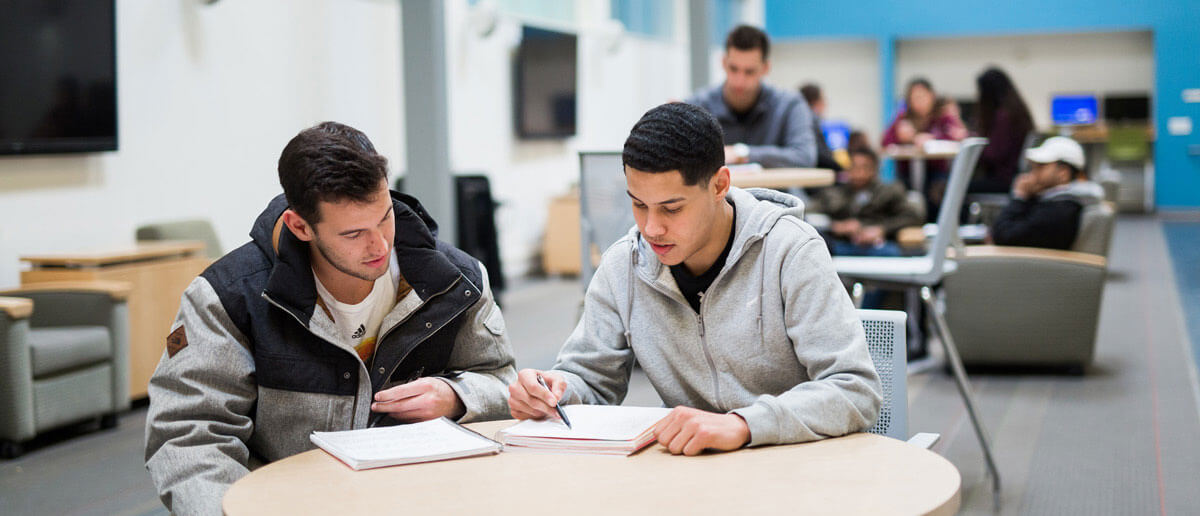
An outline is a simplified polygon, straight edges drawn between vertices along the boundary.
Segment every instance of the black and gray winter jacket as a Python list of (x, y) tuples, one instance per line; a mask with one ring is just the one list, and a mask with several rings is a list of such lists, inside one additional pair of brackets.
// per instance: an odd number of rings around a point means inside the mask
[(415, 198), (392, 192), (395, 220), (395, 250), (401, 272), (411, 288), (383, 320), (374, 356), (364, 363), (352, 348), (342, 343), (330, 314), (319, 306), (308, 246), (279, 222), (287, 204), (282, 195), (275, 198), (258, 218), (250, 234), (252, 241), (222, 257), (195, 279), (185, 291), (163, 355), (149, 385), (150, 404), (146, 426), (146, 465), (166, 507), (178, 514), (221, 514), (221, 499), (228, 486), (256, 466), (311, 449), (310, 432), (364, 428), (372, 421), (370, 407), (373, 395), (385, 385), (418, 375), (439, 377), (451, 386), (467, 408), (461, 422), (509, 417), (506, 385), (515, 379), (514, 361), (500, 310), (494, 302), (484, 268), (474, 258), (436, 238), (436, 224)]

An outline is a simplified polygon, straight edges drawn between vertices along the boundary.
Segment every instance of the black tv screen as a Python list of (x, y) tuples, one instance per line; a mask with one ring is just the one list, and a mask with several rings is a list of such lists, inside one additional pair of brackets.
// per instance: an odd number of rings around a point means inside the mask
[(575, 35), (525, 26), (523, 31), (515, 65), (515, 90), (516, 129), (519, 136), (524, 138), (561, 137), (574, 135), (576, 131), (576, 57), (577, 39)]
[(5, 0), (0, 8), (0, 154), (51, 153), (117, 150), (117, 115), (115, 40), (115, 0)]

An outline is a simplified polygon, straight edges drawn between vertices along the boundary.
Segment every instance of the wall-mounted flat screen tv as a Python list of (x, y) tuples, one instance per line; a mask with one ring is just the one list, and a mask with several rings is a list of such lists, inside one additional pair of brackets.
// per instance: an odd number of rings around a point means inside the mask
[(576, 35), (525, 26), (515, 62), (515, 100), (514, 104), (517, 134), (523, 138), (572, 137), (576, 132), (576, 101), (577, 39)]
[(115, 39), (115, 0), (5, 0), (0, 9), (0, 154), (22, 154), (109, 151), (117, 149), (117, 109)]

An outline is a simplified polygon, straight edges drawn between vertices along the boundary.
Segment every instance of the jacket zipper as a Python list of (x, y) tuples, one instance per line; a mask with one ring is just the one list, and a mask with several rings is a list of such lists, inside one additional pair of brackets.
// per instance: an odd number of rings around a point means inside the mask
[(710, 373), (714, 384), (714, 393), (717, 403), (719, 409), (725, 410), (720, 387), (719, 375), (707, 343), (703, 314), (703, 310), (705, 306), (703, 291), (700, 295), (699, 310), (697, 314), (697, 319), (699, 327), (700, 341), (700, 345), (710, 369)]
[[(382, 344), (383, 340), (402, 324), (412, 317), (417, 311), (431, 300), (450, 291), (460, 283), (462, 278), (460, 275), (453, 283), (443, 290), (433, 294), (424, 302), (395, 324), (384, 332), (377, 340), (377, 344), (376, 353), (372, 355), (371, 362), (371, 367), (374, 368), (374, 363), (378, 350), (378, 344)], [(435, 334), (439, 331), (447, 324), (467, 309), (469, 306), (461, 309), (431, 332), (424, 338), (418, 341), (404, 354), (400, 358), (392, 368), (383, 378), (387, 378), (391, 376), (408, 355), (417, 347), (431, 336)]]
[[(341, 349), (357, 358), (358, 358), (357, 353), (346, 350), (322, 337), (311, 330), (297, 315), (274, 300), (264, 291), (261, 293), (261, 297), (271, 304), (293, 317), (299, 325), (303, 327), (314, 336), (323, 340), (325, 340), (336, 348)], [(358, 406), (359, 397), (357, 387), (355, 390), (355, 407)], [(354, 426), (352, 420), (351, 427)]]

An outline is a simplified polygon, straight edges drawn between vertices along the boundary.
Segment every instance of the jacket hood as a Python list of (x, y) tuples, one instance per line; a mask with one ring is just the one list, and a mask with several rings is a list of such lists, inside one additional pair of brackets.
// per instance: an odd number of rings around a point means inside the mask
[[(763, 238), (782, 217), (789, 215), (803, 221), (804, 207), (803, 202), (795, 196), (774, 190), (761, 188), (742, 189), (732, 186), (725, 198), (732, 202), (736, 210), (733, 245), (724, 267), (729, 268), (738, 261), (750, 245)], [(635, 224), (626, 236), (636, 243), (638, 268), (650, 277), (656, 277), (663, 266), (645, 240), (641, 238), (639, 230)]]
[(1072, 198), (1085, 205), (1096, 204), (1103, 200), (1104, 196), (1103, 188), (1097, 183), (1090, 181), (1071, 181), (1071, 182), (1049, 189), (1041, 195), (1041, 200), (1052, 200), (1068, 198)]

